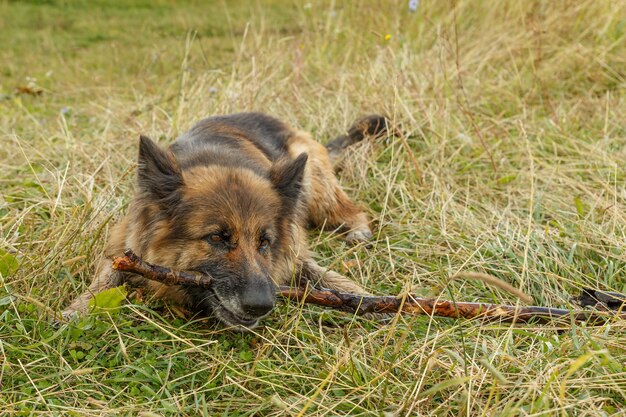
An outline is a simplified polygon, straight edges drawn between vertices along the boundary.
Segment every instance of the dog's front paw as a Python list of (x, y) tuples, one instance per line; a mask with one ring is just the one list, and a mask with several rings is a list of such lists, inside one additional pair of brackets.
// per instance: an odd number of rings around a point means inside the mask
[(347, 234), (345, 239), (348, 244), (355, 245), (362, 243), (367, 243), (371, 240), (373, 236), (372, 232), (368, 229), (360, 229), (356, 230), (352, 230)]
[(63, 325), (74, 321), (78, 319), (80, 315), (79, 311), (67, 309), (69, 310), (64, 310), (61, 314), (54, 317), (50, 320), (50, 323), (53, 327), (58, 328)]

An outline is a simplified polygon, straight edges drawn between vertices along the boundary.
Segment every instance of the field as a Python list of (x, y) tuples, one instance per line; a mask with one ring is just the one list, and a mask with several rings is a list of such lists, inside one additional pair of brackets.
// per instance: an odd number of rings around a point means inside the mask
[(201, 318), (191, 319), (174, 306), (130, 298), (117, 311), (99, 313), (55, 329), (49, 320), (86, 288), (112, 224), (123, 215), (132, 194), (138, 138), (143, 133), (165, 145), (207, 115), (253, 110), (271, 113), (325, 142), (343, 132), (356, 117), (371, 113), (386, 113), (407, 135), (364, 142), (347, 153), (339, 180), (370, 215), (375, 237), (371, 248), (347, 246), (336, 233), (312, 231), (309, 239), (322, 264), (346, 274), (378, 294), (414, 293), (448, 299), (516, 304), (516, 297), (481, 282), (449, 278), (462, 270), (491, 274), (529, 294), (537, 305), (574, 308), (569, 298), (585, 286), (626, 293), (626, 2), (620, 0), (547, 1), (423, 0), (413, 13), (405, 0), (139, 1), (0, 1), (0, 292), (0, 415), (257, 416), (347, 415), (362, 416), (626, 416), (626, 323), (615, 321), (596, 327), (573, 323), (565, 329), (549, 325), (514, 325), (402, 315), (385, 322), (312, 307), (283, 303), (250, 335), (224, 330)]

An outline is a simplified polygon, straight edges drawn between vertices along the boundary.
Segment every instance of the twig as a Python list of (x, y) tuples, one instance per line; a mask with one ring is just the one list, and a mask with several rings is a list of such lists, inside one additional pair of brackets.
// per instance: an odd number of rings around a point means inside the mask
[(112, 268), (124, 272), (131, 272), (139, 274), (150, 280), (157, 281), (170, 286), (175, 285), (188, 284), (206, 288), (210, 288), (212, 284), (212, 278), (208, 275), (200, 273), (193, 273), (182, 271), (175, 271), (169, 268), (164, 267), (148, 263), (144, 261), (130, 249), (124, 252), (125, 256), (114, 258)]
[[(626, 320), (626, 315), (620, 309), (616, 312), (604, 312), (560, 309), (536, 306), (517, 306), (443, 300), (416, 297), (409, 295), (405, 298), (390, 296), (375, 296), (345, 293), (328, 289), (296, 288), (280, 286), (277, 293), (283, 298), (335, 309), (359, 315), (370, 313), (396, 313), (400, 312), (412, 315), (426, 315), (453, 318), (463, 318), (467, 319), (478, 318), (515, 323), (525, 323), (529, 322), (546, 323), (561, 319), (593, 323), (601, 323), (610, 318)], [(195, 285), (206, 288), (211, 286), (212, 278), (206, 274), (177, 271), (145, 262), (130, 250), (126, 250), (125, 257), (116, 258), (113, 262), (113, 268), (120, 271), (137, 273), (148, 279), (160, 282), (167, 285)]]

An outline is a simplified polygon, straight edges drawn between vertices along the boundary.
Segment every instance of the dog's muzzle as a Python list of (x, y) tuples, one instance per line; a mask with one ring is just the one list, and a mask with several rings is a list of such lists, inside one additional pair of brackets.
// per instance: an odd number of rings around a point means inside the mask
[(237, 290), (230, 292), (228, 296), (224, 296), (224, 292), (213, 289), (209, 290), (210, 294), (207, 301), (209, 301), (214, 315), (225, 324), (250, 329), (257, 326), (259, 320), (269, 314), (272, 310), (275, 304), (276, 298), (276, 289), (274, 285), (270, 280), (261, 278), (248, 278), (243, 284), (238, 286)]

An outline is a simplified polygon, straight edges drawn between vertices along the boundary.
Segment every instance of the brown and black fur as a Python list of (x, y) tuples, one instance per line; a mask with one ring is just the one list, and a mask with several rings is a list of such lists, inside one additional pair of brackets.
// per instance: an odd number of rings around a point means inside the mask
[[(359, 285), (337, 273), (324, 269), (313, 260), (307, 248), (305, 226), (340, 228), (346, 231), (346, 240), (354, 243), (368, 240), (372, 236), (366, 214), (346, 196), (334, 176), (332, 162), (343, 148), (368, 136), (386, 131), (386, 120), (380, 116), (370, 116), (359, 121), (344, 135), (330, 142), (327, 148), (315, 141), (306, 133), (294, 130), (275, 118), (257, 112), (205, 118), (179, 138), (166, 150), (160, 148), (151, 139), (142, 136), (139, 145), (137, 189), (127, 215), (114, 227), (94, 280), (86, 293), (77, 298), (64, 313), (66, 317), (85, 311), (93, 294), (126, 282), (145, 288), (155, 296), (165, 298), (194, 310), (211, 314), (227, 324), (235, 326), (252, 327), (274, 307), (274, 284), (288, 284), (293, 278), (308, 280), (328, 288), (357, 293), (365, 292)], [(111, 259), (129, 247), (147, 261), (177, 269), (206, 272), (215, 278), (213, 290), (181, 286), (170, 287), (135, 276), (126, 276), (111, 269)]]

